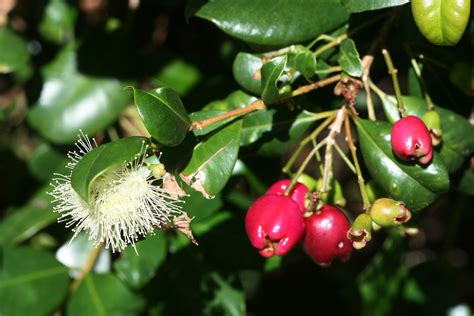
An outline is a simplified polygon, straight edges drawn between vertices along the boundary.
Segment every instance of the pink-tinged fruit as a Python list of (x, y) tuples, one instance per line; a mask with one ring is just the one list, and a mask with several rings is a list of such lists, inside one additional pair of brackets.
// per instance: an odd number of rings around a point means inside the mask
[(407, 116), (397, 121), (393, 126), (391, 132), (391, 143), (393, 151), (399, 158), (405, 161), (416, 161), (422, 164), (427, 164), (431, 161), (433, 152), (431, 136), (429, 131), (421, 119), (415, 116)]
[(268, 258), (274, 255), (283, 256), (295, 246), (303, 237), (305, 230), (305, 223), (303, 215), (297, 203), (287, 196), (273, 194), (271, 195), (265, 195), (256, 200), (249, 209), (246, 215), (245, 221), (247, 234), (253, 246), (259, 250), (261, 256)]
[[(306, 211), (306, 196), (309, 191), (307, 187), (304, 184), (297, 182), (293, 187), (289, 195), (291, 199), (293, 199), (298, 205), (303, 213)], [(286, 179), (275, 182), (268, 190), (264, 195), (269, 195), (273, 194), (278, 195), (284, 195), (286, 190), (291, 183), (291, 179)]]
[(319, 212), (315, 213), (306, 219), (306, 232), (303, 243), (304, 250), (316, 263), (324, 267), (329, 267), (334, 258), (338, 257), (344, 262), (349, 260), (351, 255), (352, 249), (351, 241), (347, 237), (347, 233), (351, 226), (349, 221), (342, 211), (336, 207), (328, 205), (324, 205)]

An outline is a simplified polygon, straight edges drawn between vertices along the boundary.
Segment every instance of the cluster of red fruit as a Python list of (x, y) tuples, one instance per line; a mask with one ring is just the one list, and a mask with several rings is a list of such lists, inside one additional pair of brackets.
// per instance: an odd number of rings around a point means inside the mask
[[(287, 179), (279, 181), (272, 185), (265, 194), (255, 201), (248, 211), (245, 220), (247, 233), (252, 244), (262, 256), (268, 258), (274, 255), (282, 256), (289, 252), (296, 244), (302, 240), (304, 250), (316, 263), (322, 266), (329, 266), (334, 258), (338, 257), (343, 262), (350, 259), (352, 248), (361, 249), (371, 238), (371, 230), (383, 227), (398, 226), (407, 222), (411, 217), (410, 211), (406, 208), (404, 203), (387, 198), (377, 199), (371, 206), (368, 213), (359, 214), (352, 225), (346, 216), (339, 208), (326, 204), (319, 207), (316, 201), (311, 201), (311, 194), (306, 186), (301, 183), (296, 183), (290, 192), (286, 192), (292, 181)], [(428, 164), (433, 157), (432, 136), (422, 120), (415, 116), (407, 116), (396, 122), (392, 128), (391, 135), (392, 148), (397, 157), (405, 161), (414, 161), (421, 164)]]
[(284, 194), (290, 184), (291, 180), (281, 180), (272, 185), (265, 194), (252, 205), (248, 211), (245, 219), (247, 233), (252, 244), (262, 256), (267, 258), (275, 255), (282, 256), (292, 249), (299, 241), (303, 240), (303, 247), (306, 253), (317, 263), (323, 266), (328, 266), (336, 256), (346, 262), (350, 257), (352, 249), (351, 242), (346, 236), (350, 226), (350, 222), (341, 210), (333, 206), (325, 205), (318, 211), (305, 218), (305, 214), (308, 209), (308, 188), (303, 184), (297, 182), (288, 195)]

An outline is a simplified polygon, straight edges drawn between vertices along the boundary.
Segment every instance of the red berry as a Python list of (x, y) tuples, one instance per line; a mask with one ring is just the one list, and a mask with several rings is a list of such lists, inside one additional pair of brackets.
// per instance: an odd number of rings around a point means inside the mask
[(401, 159), (407, 161), (417, 161), (422, 164), (428, 164), (431, 160), (433, 153), (431, 138), (429, 131), (421, 119), (415, 116), (407, 116), (397, 121), (393, 126), (391, 132), (391, 141), (393, 152)]
[[(291, 191), (289, 196), (298, 204), (303, 214), (306, 210), (306, 195), (309, 190), (304, 184), (297, 182), (293, 187)], [(277, 195), (284, 195), (286, 190), (291, 183), (291, 179), (285, 179), (276, 182), (269, 188), (265, 194), (266, 195), (276, 194)]]
[(341, 210), (336, 207), (328, 205), (324, 205), (319, 212), (315, 213), (306, 219), (306, 232), (303, 243), (304, 250), (316, 263), (324, 267), (329, 266), (334, 258), (338, 257), (344, 262), (350, 259), (352, 249), (351, 242), (347, 237), (347, 233), (350, 228), (350, 222)]
[(246, 230), (250, 240), (253, 246), (258, 249), (260, 254), (264, 257), (270, 257), (276, 254), (280, 256), (284, 255), (290, 250), (302, 239), (305, 229), (305, 224), (303, 215), (297, 203), (286, 195), (265, 195), (256, 200), (249, 209), (245, 218)]

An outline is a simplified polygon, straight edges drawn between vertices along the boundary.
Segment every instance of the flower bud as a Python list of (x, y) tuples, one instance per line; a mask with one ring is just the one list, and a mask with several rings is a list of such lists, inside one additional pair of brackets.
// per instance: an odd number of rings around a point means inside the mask
[(429, 110), (423, 115), (422, 119), (424, 123), (428, 129), (430, 133), (432, 141), (432, 146), (436, 146), (440, 144), (442, 139), (442, 132), (440, 118), (439, 113), (434, 110)]
[(371, 234), (372, 226), (372, 219), (368, 214), (363, 213), (358, 216), (353, 223), (350, 229), (347, 233), (347, 238), (352, 241), (352, 246), (356, 249), (360, 249), (365, 247), (366, 243), (370, 241), (372, 236)]
[(399, 158), (405, 161), (416, 161), (422, 164), (428, 164), (431, 160), (433, 152), (430, 133), (422, 120), (415, 116), (407, 116), (397, 121), (393, 126), (391, 132), (391, 143), (393, 151)]
[(247, 234), (253, 246), (259, 250), (261, 256), (268, 258), (274, 255), (283, 256), (289, 251), (302, 239), (305, 229), (305, 224), (303, 215), (297, 203), (288, 196), (272, 194), (273, 195), (265, 195), (256, 200), (249, 209), (246, 215), (245, 221)]
[(304, 250), (316, 263), (324, 267), (329, 266), (334, 258), (339, 257), (344, 262), (350, 259), (352, 249), (350, 240), (347, 237), (347, 233), (350, 228), (349, 221), (342, 211), (336, 207), (328, 205), (324, 205), (320, 211), (313, 213), (310, 217), (306, 218), (306, 232), (303, 243)]
[(148, 166), (151, 171), (153, 176), (157, 179), (161, 179), (166, 173), (166, 169), (164, 165), (165, 164), (159, 163), (155, 164), (151, 164)]
[[(289, 197), (297, 203), (303, 213), (307, 210), (308, 202), (306, 198), (308, 192), (308, 188), (304, 184), (297, 182), (293, 187), (289, 195)], [(291, 179), (285, 179), (276, 182), (268, 189), (265, 195), (270, 195), (274, 194), (279, 195), (285, 195), (286, 190), (291, 183)]]
[(383, 227), (387, 227), (396, 226), (403, 224), (409, 221), (411, 217), (411, 213), (408, 209), (403, 202), (397, 201), (387, 198), (380, 198), (375, 201), (372, 205), (369, 212), (370, 216), (375, 223)]

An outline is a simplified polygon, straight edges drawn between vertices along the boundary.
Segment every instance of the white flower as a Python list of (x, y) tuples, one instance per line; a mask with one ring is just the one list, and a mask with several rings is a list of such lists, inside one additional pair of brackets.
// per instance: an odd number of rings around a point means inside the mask
[(68, 153), (69, 162), (66, 167), (72, 171), (67, 175), (56, 174), (51, 184), (54, 189), (49, 193), (53, 198), (54, 210), (60, 214), (58, 222), (66, 222), (66, 227), (73, 227), (74, 234), (73, 238), (82, 231), (86, 232), (91, 240), (94, 240), (96, 244), (103, 242), (106, 248), (110, 248), (114, 251), (121, 251), (129, 244), (134, 246), (139, 237), (152, 233), (155, 228), (159, 228), (168, 223), (175, 217), (183, 213), (180, 200), (171, 199), (174, 192), (170, 192), (164, 188), (155, 184), (156, 180), (144, 162), (145, 158), (146, 147), (132, 162), (125, 163), (116, 168), (107, 171), (91, 184), (91, 202), (84, 201), (71, 186), (71, 174), (77, 164), (83, 156), (97, 146), (94, 139), (93, 143), (81, 132), (80, 139), (76, 144), (77, 150)]

